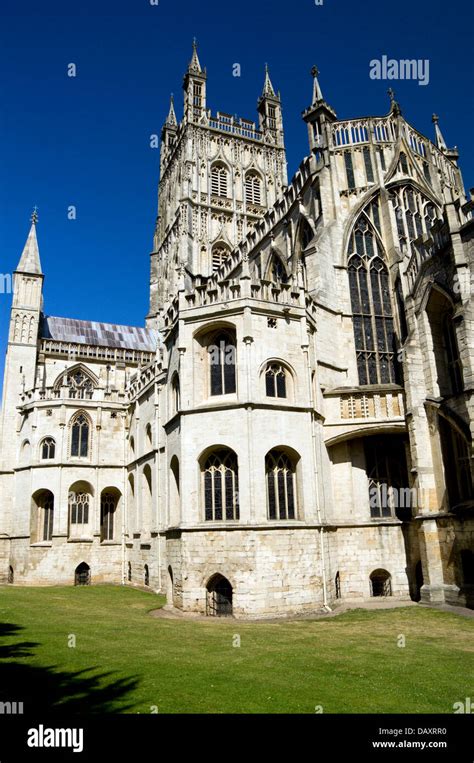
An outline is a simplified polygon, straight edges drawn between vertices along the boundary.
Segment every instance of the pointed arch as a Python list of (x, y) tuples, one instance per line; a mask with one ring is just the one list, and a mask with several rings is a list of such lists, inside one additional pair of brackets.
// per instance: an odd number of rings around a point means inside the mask
[(315, 233), (309, 219), (303, 214), (301, 214), (297, 224), (295, 239), (295, 245), (294, 249), (298, 259), (302, 259), (302, 254), (309, 245), (314, 237)]
[(262, 178), (259, 172), (253, 168), (246, 171), (244, 185), (246, 204), (255, 205), (262, 205), (263, 193), (262, 195), (263, 183)]
[(70, 456), (76, 458), (87, 458), (90, 456), (92, 431), (92, 421), (88, 413), (83, 410), (78, 410), (71, 418), (69, 423), (70, 439)]
[(396, 365), (396, 339), (389, 273), (386, 261), (386, 257), (380, 237), (373, 222), (366, 213), (362, 211), (353, 227), (348, 246), (348, 273), (359, 384), (364, 385), (370, 384), (397, 383), (398, 373)]
[(227, 166), (220, 158), (212, 163), (210, 171), (210, 180), (211, 194), (215, 196), (226, 197), (228, 196), (229, 177), (229, 171)]
[(65, 385), (68, 389), (68, 397), (71, 399), (92, 399), (94, 391), (99, 385), (99, 380), (92, 371), (90, 371), (84, 364), (80, 363), (73, 366), (60, 374), (57, 378), (54, 384), (55, 391), (58, 392)]
[(213, 449), (207, 449), (199, 460), (202, 476), (205, 521), (239, 520), (240, 516), (239, 506), (238, 459), (237, 454), (231, 448), (217, 447)]
[(225, 241), (219, 240), (213, 244), (211, 251), (211, 260), (213, 274), (220, 270), (223, 265), (230, 256), (231, 254), (231, 249)]
[(283, 283), (287, 283), (289, 278), (287, 270), (282, 257), (277, 249), (272, 249), (267, 261), (265, 273), (265, 279), (271, 281), (276, 284)]

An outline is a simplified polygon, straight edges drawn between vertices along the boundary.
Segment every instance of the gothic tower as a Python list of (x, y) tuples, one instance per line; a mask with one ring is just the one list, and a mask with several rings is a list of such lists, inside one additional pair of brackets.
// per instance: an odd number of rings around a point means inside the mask
[(162, 130), (158, 213), (151, 262), (150, 309), (148, 320), (151, 326), (155, 325), (157, 316), (175, 295), (180, 281), (189, 286), (197, 275), (206, 279), (221, 266), (234, 248), (255, 226), (273, 205), (287, 183), (286, 160), (280, 97), (275, 92), (266, 68), (263, 92), (258, 102), (259, 123), (220, 112), (213, 115), (207, 107), (207, 72), (201, 66), (194, 41), (192, 57), (183, 80), (184, 100), (183, 120), (178, 124), (172, 99), (168, 116)]
[[(0, 479), (2, 483), (3, 507), (0, 537), (5, 533), (9, 533), (11, 520), (11, 507), (10, 503), (12, 491), (6, 489), (7, 481), (12, 482), (11, 468), (17, 456), (17, 416), (18, 394), (21, 389), (32, 389), (35, 385), (38, 334), (42, 302), (43, 273), (41, 267), (36, 231), (37, 215), (35, 210), (32, 217), (30, 231), (14, 276), (13, 285), (13, 295), (5, 369), (3, 395), (0, 446)], [(0, 548), (0, 559), (3, 554)], [(1, 569), (0, 578), (4, 575)]]

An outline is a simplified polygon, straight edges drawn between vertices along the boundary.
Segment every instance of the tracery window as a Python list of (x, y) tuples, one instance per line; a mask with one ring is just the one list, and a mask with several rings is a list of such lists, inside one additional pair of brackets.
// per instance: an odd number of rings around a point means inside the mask
[(102, 493), (101, 500), (101, 541), (110, 541), (114, 539), (114, 520), (117, 503), (117, 496), (111, 493)]
[(56, 444), (54, 439), (50, 437), (46, 437), (42, 442), (40, 447), (41, 451), (41, 460), (49, 460), (55, 458), (55, 448)]
[(265, 374), (266, 394), (267, 396), (272, 397), (286, 398), (287, 394), (286, 389), (286, 370), (280, 363), (273, 363), (268, 366)]
[(90, 428), (88, 418), (83, 414), (78, 414), (74, 420), (71, 429), (71, 456), (76, 457), (87, 457), (89, 452), (89, 438)]
[(70, 520), (70, 525), (87, 525), (89, 522), (89, 515), (90, 495), (85, 492), (72, 492), (69, 498)]
[(395, 338), (388, 269), (384, 263), (382, 247), (374, 229), (366, 216), (362, 214), (354, 227), (349, 247), (350, 256), (348, 266), (355, 343), (359, 381), (360, 385), (388, 383), (396, 383), (395, 348)]
[(228, 193), (228, 173), (225, 166), (221, 164), (214, 164), (211, 169), (211, 192), (213, 195), (227, 197)]
[(228, 258), (230, 256), (230, 252), (229, 248), (222, 244), (218, 244), (213, 247), (211, 256), (212, 262), (212, 268), (213, 272), (217, 272)]
[(289, 280), (284, 266), (282, 261), (278, 255), (272, 254), (267, 269), (268, 277), (274, 284), (285, 283)]
[(212, 453), (205, 462), (203, 468), (205, 517), (206, 521), (235, 520), (240, 519), (238, 489), (238, 464), (237, 455), (229, 449), (221, 449)]
[(268, 453), (265, 459), (267, 490), (267, 497), (268, 515), (269, 519), (276, 520), (280, 519), (284, 520), (296, 518), (296, 510), (295, 469), (291, 459), (284, 451), (274, 450)]
[(386, 437), (371, 436), (364, 441), (366, 465), (366, 471), (368, 479), (370, 514), (372, 518), (397, 517), (401, 520), (409, 520), (412, 514), (411, 494), (408, 484), (408, 476), (404, 451), (404, 444), (401, 438), (390, 439)]
[(92, 380), (80, 370), (77, 370), (67, 375), (66, 384), (69, 389), (69, 398), (74, 399), (92, 399), (94, 390), (94, 386)]
[(245, 197), (247, 204), (255, 204), (260, 205), (262, 202), (261, 181), (259, 176), (255, 172), (250, 172), (246, 174), (245, 183)]
[(38, 513), (38, 532), (36, 537), (40, 540), (45, 541), (51, 541), (53, 533), (54, 509), (54, 495), (49, 491), (45, 489), (36, 500), (36, 502)]
[(413, 251), (412, 244), (418, 237), (427, 234), (434, 223), (439, 217), (439, 213), (434, 204), (421, 193), (410, 185), (405, 185), (390, 191), (390, 200), (395, 213), (400, 250), (404, 252)]

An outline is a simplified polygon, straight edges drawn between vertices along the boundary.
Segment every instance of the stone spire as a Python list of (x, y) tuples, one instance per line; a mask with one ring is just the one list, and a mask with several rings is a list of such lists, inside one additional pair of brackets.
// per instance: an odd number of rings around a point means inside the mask
[(459, 158), (459, 152), (457, 146), (455, 146), (452, 148), (448, 148), (443, 136), (439, 127), (439, 117), (435, 114), (433, 114), (432, 119), (435, 127), (436, 143), (439, 150), (449, 159), (456, 163)]
[(37, 208), (35, 207), (31, 219), (31, 226), (28, 237), (26, 242), (16, 271), (18, 272), (42, 275), (42, 271), (36, 232), (36, 225), (38, 221)]
[(320, 72), (317, 66), (313, 66), (311, 73), (313, 77), (313, 92), (312, 105), (316, 105), (320, 101), (324, 100), (318, 78)]
[(188, 66), (188, 73), (202, 73), (202, 70), (198, 56), (197, 49), (197, 41), (195, 37), (193, 40), (193, 51), (192, 58)]
[(264, 85), (262, 93), (262, 98), (270, 97), (275, 98), (277, 97), (270, 78), (268, 64), (265, 64), (265, 76)]
[(318, 78), (320, 73), (317, 66), (313, 66), (311, 70), (313, 81), (312, 103), (302, 114), (303, 120), (308, 124), (308, 134), (310, 149), (312, 151), (318, 151), (325, 146), (327, 146), (326, 123), (334, 122), (337, 118), (336, 112), (324, 99)]
[(435, 129), (436, 143), (437, 147), (442, 151), (447, 151), (447, 145), (442, 134), (438, 123), (439, 119), (438, 115), (434, 114), (432, 116), (432, 121), (434, 125)]
[(177, 120), (175, 111), (174, 106), (174, 96), (175, 95), (171, 94), (170, 103), (170, 107), (168, 115), (165, 123), (167, 126), (176, 127), (177, 125)]

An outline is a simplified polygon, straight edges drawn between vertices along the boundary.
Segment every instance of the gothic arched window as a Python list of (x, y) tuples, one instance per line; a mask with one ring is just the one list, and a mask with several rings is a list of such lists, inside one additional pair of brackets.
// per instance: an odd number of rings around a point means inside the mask
[(404, 441), (399, 437), (370, 436), (364, 440), (364, 449), (366, 464), (366, 472), (368, 481), (369, 501), (371, 518), (376, 519), (395, 516), (401, 520), (408, 520), (412, 517), (411, 492), (408, 486), (408, 478), (404, 448)]
[(94, 385), (90, 377), (88, 376), (80, 370), (76, 370), (66, 376), (66, 384), (69, 390), (69, 398), (74, 399), (92, 399), (94, 390)]
[(261, 205), (262, 201), (262, 193), (261, 180), (258, 174), (254, 172), (247, 172), (245, 179), (245, 199), (247, 204), (254, 204)]
[(216, 244), (212, 249), (211, 260), (212, 258), (212, 268), (213, 272), (217, 272), (221, 267), (230, 255), (230, 249), (226, 245), (222, 244)]
[(71, 492), (69, 498), (70, 520), (70, 525), (88, 525), (89, 519), (90, 495), (86, 492)]
[(48, 490), (43, 490), (34, 497), (34, 504), (36, 512), (35, 520), (34, 537), (34, 541), (51, 541), (53, 533), (54, 509), (54, 496), (52, 492)]
[(238, 475), (238, 462), (237, 455), (230, 449), (220, 449), (209, 455), (203, 465), (204, 499), (205, 517), (206, 521), (239, 520)]
[(110, 492), (103, 492), (101, 496), (101, 541), (110, 541), (114, 539), (114, 518), (118, 500), (118, 496), (114, 493)]
[(277, 254), (272, 254), (267, 269), (268, 277), (274, 284), (285, 283), (288, 281), (288, 276), (282, 261)]
[(209, 344), (208, 350), (210, 369), (210, 395), (220, 395), (231, 394), (236, 392), (236, 348), (235, 335), (228, 331), (223, 331), (214, 336)]
[(286, 370), (280, 363), (272, 363), (268, 365), (265, 375), (266, 395), (270, 397), (287, 398), (286, 381)]
[(391, 303), (389, 273), (383, 259), (383, 253), (376, 234), (365, 215), (361, 215), (353, 230), (349, 250), (350, 256), (348, 266), (355, 343), (359, 381), (360, 385), (388, 383), (396, 383), (394, 322)]
[(73, 421), (71, 429), (71, 456), (76, 457), (87, 457), (89, 453), (89, 441), (90, 427), (88, 418), (83, 413), (77, 415)]
[(296, 501), (295, 468), (293, 463), (289, 456), (284, 452), (279, 450), (273, 450), (268, 453), (265, 459), (265, 463), (267, 487), (267, 494), (268, 516), (270, 520), (284, 519), (282, 520), (295, 519), (296, 515)]
[(49, 460), (55, 458), (55, 446), (56, 444), (54, 438), (48, 437), (42, 440), (40, 447), (41, 455), (41, 460)]
[(214, 164), (211, 169), (211, 192), (213, 195), (227, 197), (228, 193), (228, 173), (225, 166), (221, 164)]

